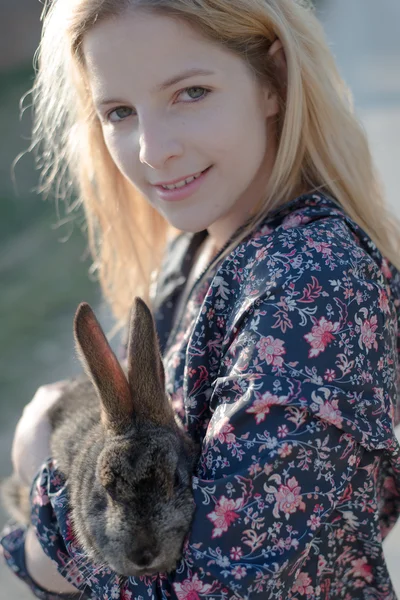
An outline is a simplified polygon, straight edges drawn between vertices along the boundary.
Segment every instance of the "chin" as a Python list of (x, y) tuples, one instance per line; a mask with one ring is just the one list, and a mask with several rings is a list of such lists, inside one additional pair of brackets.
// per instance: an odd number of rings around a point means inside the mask
[(205, 209), (203, 214), (195, 215), (191, 215), (190, 218), (185, 218), (184, 215), (178, 215), (164, 214), (164, 216), (170, 225), (179, 230), (184, 232), (191, 233), (197, 233), (205, 230), (209, 228), (219, 217), (213, 218), (207, 217), (207, 209)]
[(188, 233), (198, 233), (207, 229), (209, 225), (208, 224), (203, 226), (184, 226), (170, 222), (171, 225), (177, 229), (183, 232)]

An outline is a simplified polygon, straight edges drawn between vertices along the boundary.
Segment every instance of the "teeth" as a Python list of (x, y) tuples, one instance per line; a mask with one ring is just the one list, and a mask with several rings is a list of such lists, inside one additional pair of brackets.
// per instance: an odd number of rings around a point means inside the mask
[(202, 175), (202, 171), (198, 174), (190, 177), (177, 183), (177, 184), (172, 185), (160, 186), (164, 189), (172, 190), (181, 188), (190, 183), (194, 180), (198, 178)]

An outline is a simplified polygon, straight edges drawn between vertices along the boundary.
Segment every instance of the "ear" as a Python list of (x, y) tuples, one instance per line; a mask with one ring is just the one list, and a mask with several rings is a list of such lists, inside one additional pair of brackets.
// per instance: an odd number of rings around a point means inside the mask
[(277, 38), (271, 45), (267, 53), (267, 55), (271, 57), (275, 62), (279, 70), (286, 70), (287, 68), (286, 56), (284, 50), (281, 40)]
[(135, 297), (131, 313), (128, 348), (128, 378), (135, 414), (140, 415), (160, 425), (165, 424), (174, 419), (173, 412), (165, 392), (164, 370), (155, 326), (151, 312), (143, 300)]
[(95, 386), (101, 402), (101, 419), (106, 427), (116, 432), (120, 432), (126, 429), (132, 421), (133, 411), (133, 406), (128, 383), (126, 377), (101, 328), (90, 306), (86, 303), (81, 303), (77, 310), (74, 322), (74, 332), (77, 349), (84, 367)]
[[(287, 81), (287, 62), (282, 42), (278, 39), (276, 39), (269, 48), (267, 54), (273, 61), (277, 70), (280, 81)], [(278, 94), (273, 90), (266, 88), (266, 117), (272, 117), (279, 113), (280, 108)]]

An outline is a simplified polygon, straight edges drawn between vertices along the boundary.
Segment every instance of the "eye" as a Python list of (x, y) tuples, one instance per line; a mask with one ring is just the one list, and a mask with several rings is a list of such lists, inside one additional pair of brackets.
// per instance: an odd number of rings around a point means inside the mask
[(194, 87), (190, 87), (186, 88), (179, 93), (179, 95), (186, 94), (188, 94), (192, 102), (198, 101), (203, 99), (207, 97), (211, 92), (212, 91), (208, 89), (203, 87), (193, 86)]
[(133, 114), (133, 110), (130, 108), (125, 106), (121, 106), (114, 109), (107, 114), (107, 120), (114, 123), (119, 122), (125, 119)]
[[(182, 96), (182, 94), (186, 94), (190, 97), (189, 101), (183, 100), (183, 102), (188, 103), (193, 103), (205, 99), (212, 91), (208, 89), (203, 87), (196, 86), (186, 88), (179, 93), (179, 96)], [(114, 123), (118, 123), (125, 120), (131, 116), (135, 116), (133, 109), (127, 106), (120, 106), (107, 113), (106, 117), (109, 122)]]

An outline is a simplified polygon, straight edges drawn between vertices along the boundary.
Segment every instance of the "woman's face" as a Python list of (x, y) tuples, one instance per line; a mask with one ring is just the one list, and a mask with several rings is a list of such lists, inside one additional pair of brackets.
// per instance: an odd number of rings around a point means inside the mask
[[(182, 22), (160, 15), (131, 12), (95, 25), (84, 38), (84, 53), (95, 107), (102, 126), (105, 142), (113, 159), (121, 171), (161, 214), (176, 228), (193, 232), (207, 229), (222, 245), (250, 215), (251, 210), (263, 196), (276, 154), (275, 121), (278, 110), (278, 97), (259, 84), (244, 61), (222, 47), (210, 42)], [(165, 190), (161, 185), (181, 181), (195, 175), (197, 179), (174, 190)]]

